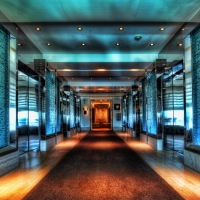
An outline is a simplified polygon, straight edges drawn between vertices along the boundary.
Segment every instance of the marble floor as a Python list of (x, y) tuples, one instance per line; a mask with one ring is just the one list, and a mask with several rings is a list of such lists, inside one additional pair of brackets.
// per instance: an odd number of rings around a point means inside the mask
[[(28, 192), (43, 179), (48, 172), (61, 160), (66, 153), (78, 143), (81, 138), (85, 136), (86, 132), (75, 135), (54, 147), (47, 152), (40, 152), (36, 150), (24, 154), (20, 156), (20, 166), (16, 169), (0, 178), (0, 200), (13, 199), (17, 200), (19, 199), (23, 199)], [(200, 199), (200, 174), (188, 168), (183, 165), (183, 155), (177, 152), (169, 151), (157, 151), (145, 144), (136, 139), (131, 138), (127, 133), (118, 132), (117, 134), (134, 150), (166, 181), (169, 184), (185, 199)]]

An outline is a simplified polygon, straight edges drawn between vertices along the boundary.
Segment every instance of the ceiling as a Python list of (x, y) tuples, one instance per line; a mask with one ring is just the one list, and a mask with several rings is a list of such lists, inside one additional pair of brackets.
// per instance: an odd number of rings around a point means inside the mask
[[(18, 57), (20, 61), (32, 68), (34, 67), (34, 59), (45, 59), (47, 68), (55, 72), (64, 85), (68, 84), (77, 92), (86, 93), (107, 93), (124, 92), (130, 89), (131, 85), (139, 85), (142, 79), (153, 67), (156, 59), (166, 59), (168, 68), (172, 66), (183, 59), (183, 46), (178, 48), (177, 43), (183, 43), (183, 39), (200, 23), (200, 0), (169, 0), (165, 1), (161, 0), (152, 1), (148, 0), (76, 0), (14, 0), (0, 0), (0, 21), (17, 39), (23, 46), (18, 46)], [(135, 36), (141, 36), (141, 40), (135, 40)], [(81, 31), (77, 30), (79, 26), (83, 29)], [(36, 27), (42, 29), (37, 32)], [(164, 31), (159, 30), (164, 27)], [(47, 46), (48, 42), (52, 46)], [(123, 27), (122, 31), (118, 28)], [(150, 46), (151, 42), (155, 45)]]

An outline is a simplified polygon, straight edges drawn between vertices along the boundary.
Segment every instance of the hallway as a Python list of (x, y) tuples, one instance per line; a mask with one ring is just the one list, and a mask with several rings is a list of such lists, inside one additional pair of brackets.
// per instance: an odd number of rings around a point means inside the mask
[[(61, 194), (69, 195), (60, 197), (56, 195), (56, 198), (52, 197), (48, 197), (48, 199), (67, 199), (92, 199), (165, 199), (182, 199), (173, 189), (146, 165), (127, 145), (133, 148), (145, 161), (149, 161), (151, 168), (153, 163), (157, 168), (156, 172), (160, 175), (168, 168), (168, 178), (172, 176), (172, 172), (180, 175), (175, 178), (173, 187), (186, 199), (199, 199), (199, 193), (198, 186), (200, 175), (185, 167), (181, 166), (181, 162), (177, 160), (178, 156), (176, 157), (169, 152), (167, 153), (172, 157), (166, 157), (163, 152), (157, 152), (145, 144), (138, 141), (131, 139), (127, 133), (118, 133), (119, 136), (124, 139), (125, 143), (113, 132), (90, 132), (81, 142), (77, 143), (86, 133), (76, 135), (53, 148), (48, 152), (44, 153), (32, 152), (22, 155), (20, 159), (21, 161), (20, 168), (0, 178), (1, 185), (0, 186), (0, 199), (22, 199), (56, 164), (56, 166), (43, 181), (38, 184), (33, 194), (28, 195), (26, 199), (38, 199), (36, 196), (41, 194), (44, 199), (48, 191), (42, 191), (43, 184), (47, 184), (43, 189), (50, 189), (51, 193), (54, 189)], [(66, 157), (57, 166), (56, 163), (66, 154)], [(169, 165), (175, 165), (179, 168), (178, 172)], [(61, 185), (60, 181), (65, 175), (68, 176)], [(150, 191), (153, 196), (149, 196), (144, 191)], [(182, 185), (177, 181), (181, 176), (182, 181)], [(139, 188), (139, 197), (134, 196)], [(164, 164), (166, 168), (160, 168), (159, 166)], [(62, 188), (65, 183), (69, 187)], [(58, 167), (64, 162), (64, 167)], [(191, 185), (186, 185), (189, 179)], [(67, 178), (72, 181), (66, 183)], [(188, 189), (183, 191), (184, 185)], [(163, 198), (159, 195), (168, 195)], [(152, 183), (156, 185), (151, 189)], [(168, 192), (164, 194), (165, 187)], [(137, 182), (137, 187), (133, 187)], [(51, 189), (49, 184), (53, 184)], [(175, 198), (170, 196), (175, 194)], [(77, 146), (69, 151), (75, 145)], [(139, 169), (136, 165), (140, 165)], [(64, 174), (60, 174), (63, 170)], [(49, 181), (45, 183), (45, 179)], [(134, 180), (133, 176), (137, 177)], [(185, 183), (183, 179), (185, 177)]]

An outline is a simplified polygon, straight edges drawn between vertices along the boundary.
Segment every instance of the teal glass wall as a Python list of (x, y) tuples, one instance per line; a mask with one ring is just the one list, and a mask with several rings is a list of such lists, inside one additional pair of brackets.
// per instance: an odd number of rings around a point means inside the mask
[(39, 122), (40, 118), (39, 113), (39, 92), (40, 88), (39, 75), (37, 74), (31, 69), (22, 63), (23, 62), (18, 61), (18, 149), (20, 154), (22, 154), (28, 151), (39, 148)]
[(122, 126), (125, 127), (126, 127), (127, 123), (127, 102), (126, 104), (127, 101), (126, 96), (123, 96), (122, 105), (122, 113), (123, 117), (122, 120), (123, 118)]
[(75, 106), (74, 95), (72, 91), (70, 91), (70, 98), (69, 96), (70, 104), (70, 128), (74, 128), (75, 126)]
[(193, 138), (193, 144), (196, 145), (200, 146), (200, 102), (199, 104), (200, 100), (200, 25), (192, 31), (191, 36), (191, 43), (192, 61), (192, 98), (193, 114), (192, 118), (193, 124), (193, 135), (192, 140)]
[(186, 146), (189, 146), (193, 144), (193, 135), (192, 137), (193, 129), (193, 119), (192, 94), (192, 72), (191, 53), (191, 39), (189, 34), (184, 40), (185, 54), (185, 90), (186, 110), (185, 115), (186, 113), (186, 126), (185, 124), (186, 132)]
[(142, 126), (141, 128), (143, 132), (146, 132), (146, 80), (145, 77), (142, 81), (142, 96), (141, 94), (142, 99), (141, 97), (142, 103), (141, 101), (142, 105), (141, 111), (142, 115), (141, 119)]
[(153, 71), (148, 74), (147, 77), (147, 124), (148, 130), (147, 130), (149, 134), (157, 135), (157, 112), (156, 107), (157, 95), (156, 88), (157, 90), (156, 79), (156, 73), (154, 69)]
[(56, 89), (55, 80), (55, 76), (50, 70), (46, 69), (45, 78), (45, 86), (46, 90), (45, 101), (46, 105), (44, 106), (46, 107), (45, 111), (46, 133), (47, 137), (49, 135), (55, 134), (56, 129), (55, 124), (56, 126), (56, 112), (55, 114), (56, 108), (56, 104), (55, 102), (56, 98), (55, 93)]
[(56, 132), (60, 132), (61, 130), (61, 107), (60, 92), (60, 82), (58, 78), (56, 78), (56, 98), (57, 102), (55, 103), (57, 103), (56, 107), (57, 117), (56, 115), (57, 120), (56, 125)]
[(164, 142), (165, 148), (179, 151), (182, 153), (184, 149), (184, 97), (183, 66), (182, 62), (174, 66), (163, 74), (163, 118), (164, 138)]
[(128, 127), (132, 129), (133, 129), (133, 100), (132, 91), (133, 90), (129, 91), (128, 98)]
[(10, 118), (9, 116), (10, 136), (10, 144), (11, 146), (16, 148), (17, 146), (17, 142), (16, 144), (17, 138), (17, 101), (16, 103), (17, 97), (16, 89), (17, 85), (17, 52), (16, 54), (17, 44), (16, 39), (12, 34), (10, 37), (10, 98), (10, 103), (9, 108), (10, 106), (9, 112)]
[(9, 123), (9, 95), (10, 87), (9, 89), (10, 75), (10, 34), (1, 24), (0, 27), (0, 80), (1, 78), (0, 85), (0, 131), (0, 148), (7, 147), (10, 143)]

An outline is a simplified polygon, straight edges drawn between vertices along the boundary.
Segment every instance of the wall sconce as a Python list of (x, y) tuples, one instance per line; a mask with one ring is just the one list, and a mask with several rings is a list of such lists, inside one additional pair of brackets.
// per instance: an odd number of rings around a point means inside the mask
[(87, 113), (88, 109), (85, 105), (83, 108), (84, 114), (85, 116)]

